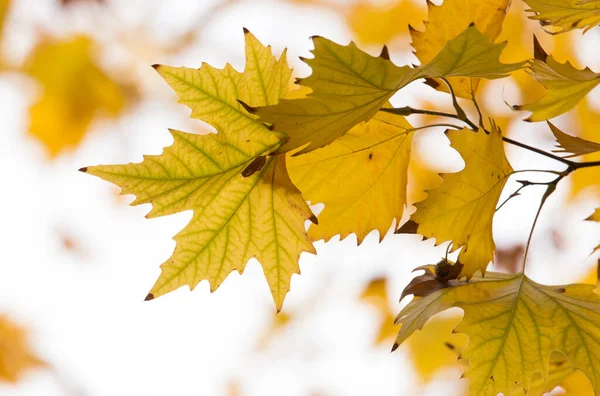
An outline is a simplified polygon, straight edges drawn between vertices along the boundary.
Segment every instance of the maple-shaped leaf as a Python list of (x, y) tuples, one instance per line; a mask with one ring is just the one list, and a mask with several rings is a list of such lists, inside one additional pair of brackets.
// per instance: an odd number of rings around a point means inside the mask
[(276, 105), (249, 109), (260, 116), (262, 121), (272, 124), (274, 130), (286, 133), (290, 139), (276, 152), (285, 152), (307, 145), (297, 155), (327, 145), (359, 123), (368, 120), (400, 89), (416, 79), (423, 78), (462, 76), (494, 79), (501, 78), (522, 67), (524, 63), (502, 64), (498, 59), (505, 43), (492, 44), (487, 36), (478, 31), (475, 26), (470, 26), (449, 42), (428, 64), (415, 68), (395, 66), (387, 57), (385, 50), (380, 57), (374, 57), (362, 51), (352, 42), (346, 46), (340, 45), (321, 37), (314, 37), (314, 58), (305, 60), (314, 72), (308, 77), (301, 80), (299, 84), (310, 87), (312, 91), (307, 98), (294, 100), (283, 100)]
[(534, 122), (549, 119), (571, 110), (593, 89), (600, 84), (600, 73), (596, 73), (588, 68), (579, 71), (567, 61), (563, 64), (556, 61), (553, 56), (546, 53), (535, 38), (534, 42), (535, 52), (535, 59), (531, 61), (529, 72), (537, 81), (545, 87), (547, 91), (544, 96), (532, 104), (513, 106), (514, 109), (533, 112), (526, 120)]
[(538, 284), (522, 274), (513, 275), (488, 272), (485, 278), (475, 276), (468, 282), (452, 283), (423, 297), (415, 297), (398, 315), (396, 321), (401, 327), (395, 345), (402, 343), (415, 331), (421, 329), (430, 317), (452, 307), (460, 307), (464, 312), (464, 317), (454, 331), (467, 334), (470, 340), (460, 356), (470, 362), (464, 376), (470, 381), (469, 395), (509, 394), (517, 384), (527, 390), (532, 376), (539, 371), (547, 379), (551, 353), (556, 350), (564, 354), (574, 370), (580, 370), (587, 376), (596, 392), (600, 389), (600, 296), (593, 292), (595, 285), (578, 284), (561, 286), (550, 286)]
[(27, 335), (25, 329), (15, 324), (5, 316), (0, 316), (0, 382), (16, 383), (23, 375), (28, 370), (33, 368), (46, 366), (46, 363), (41, 360), (31, 352), (27, 340)]
[(563, 33), (575, 29), (584, 29), (586, 31), (600, 24), (600, 1), (594, 0), (524, 0), (530, 8), (526, 10), (535, 14), (529, 17), (534, 20), (538, 20), (545, 27), (552, 27), (548, 31), (552, 33)]
[(232, 271), (242, 272), (248, 260), (255, 257), (261, 263), (278, 311), (289, 289), (292, 274), (299, 272), (298, 259), (302, 251), (315, 253), (304, 227), (304, 220), (317, 220), (289, 178), (284, 156), (260, 156), (278, 145), (282, 136), (271, 132), (240, 106), (236, 99), (240, 98), (255, 104), (273, 104), (284, 94), (289, 86), (289, 72), (284, 57), (278, 61), (253, 35), (246, 31), (247, 68), (242, 74), (227, 66), (221, 71), (206, 65), (199, 69), (177, 69), (160, 66), (159, 71), (178, 93), (179, 99), (193, 109), (192, 115), (212, 124), (218, 129), (218, 134), (198, 135), (172, 131), (175, 143), (158, 156), (145, 156), (143, 163), (89, 167), (83, 170), (119, 185), (124, 193), (138, 196), (132, 205), (151, 203), (153, 207), (148, 216), (153, 217), (189, 210), (194, 212), (192, 220), (174, 239), (177, 243), (174, 255), (162, 265), (162, 273), (146, 299), (154, 298), (185, 285), (193, 288), (202, 280), (208, 280), (212, 291), (216, 289)]
[(556, 139), (556, 143), (557, 149), (551, 151), (557, 153), (566, 153), (570, 155), (563, 156), (563, 158), (570, 158), (592, 153), (600, 151), (600, 144), (567, 134), (548, 121), (548, 124), (552, 132)]
[[(454, 38), (473, 22), (479, 31), (488, 36), (490, 41), (495, 41), (501, 31), (503, 22), (511, 0), (492, 0), (475, 2), (468, 0), (444, 0), (442, 4), (438, 6), (431, 2), (427, 2), (429, 18), (425, 23), (426, 30), (422, 32), (411, 27), (410, 32), (412, 39), (412, 45), (415, 50), (415, 54), (423, 65), (430, 62), (445, 45), (450, 40)], [(465, 98), (471, 98), (471, 93), (476, 91), (479, 83), (479, 78), (455, 77), (448, 80), (452, 86), (456, 95)], [(433, 80), (427, 82), (438, 89), (447, 92), (448, 88), (442, 81)]]
[(29, 133), (43, 143), (52, 158), (66, 149), (75, 147), (81, 142), (95, 115), (100, 114), (115, 116), (119, 114), (125, 105), (125, 94), (122, 88), (109, 78), (97, 65), (93, 58), (93, 46), (91, 40), (85, 37), (76, 37), (63, 42), (44, 41), (36, 47), (24, 68), (41, 86), (40, 98), (30, 108), (30, 123)]
[(379, 113), (368, 122), (357, 125), (344, 135), (325, 147), (306, 154), (289, 158), (289, 168), (291, 179), (300, 190), (305, 198), (313, 203), (324, 203), (325, 207), (319, 215), (319, 223), (310, 226), (309, 235), (313, 240), (325, 239), (326, 241), (339, 234), (342, 239), (355, 232), (359, 245), (370, 231), (378, 230), (381, 240), (395, 220), (400, 221), (406, 204), (407, 172), (410, 156), (412, 137), (411, 125), (401, 116), (383, 113)]
[(476, 133), (468, 129), (446, 131), (452, 145), (461, 155), (465, 163), (464, 169), (460, 173), (442, 174), (443, 182), (435, 189), (427, 191), (429, 197), (415, 205), (417, 209), (410, 220), (418, 225), (416, 232), (428, 238), (436, 238), (436, 242), (452, 241), (454, 250), (464, 246), (458, 258), (463, 267), (460, 276), (470, 277), (478, 270), (483, 272), (493, 258), (495, 247), (492, 235), (492, 222), (498, 200), (508, 177), (513, 171), (505, 156), (501, 133), (494, 125), (489, 135), (481, 129)]

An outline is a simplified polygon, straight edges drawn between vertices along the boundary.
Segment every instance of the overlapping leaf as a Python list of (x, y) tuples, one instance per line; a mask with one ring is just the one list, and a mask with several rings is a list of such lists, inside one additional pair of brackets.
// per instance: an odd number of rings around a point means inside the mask
[(358, 125), (328, 146), (297, 157), (289, 158), (290, 175), (293, 182), (302, 192), (304, 197), (313, 203), (325, 203), (325, 208), (319, 215), (319, 224), (310, 226), (309, 235), (313, 240), (323, 239), (328, 240), (339, 233), (342, 239), (355, 232), (359, 245), (370, 231), (378, 230), (381, 239), (389, 229), (393, 222), (401, 219), (406, 203), (407, 175), (412, 139), (411, 125), (402, 117), (384, 113), (379, 113), (369, 121)]
[(173, 131), (174, 144), (158, 156), (145, 156), (144, 162), (135, 164), (90, 167), (84, 170), (121, 186), (123, 194), (133, 194), (137, 196), (132, 205), (152, 203), (150, 217), (166, 215), (186, 210), (194, 210), (193, 220), (175, 237), (177, 245), (173, 256), (162, 265), (162, 273), (146, 299), (152, 299), (184, 285), (194, 287), (202, 280), (208, 280), (214, 291), (233, 270), (242, 271), (249, 259), (256, 258), (261, 262), (276, 305), (280, 309), (289, 287), (292, 274), (299, 272), (298, 261), (301, 252), (315, 252), (305, 231), (304, 220), (316, 219), (288, 176), (284, 156), (266, 157), (258, 155), (266, 154), (280, 143), (281, 135), (273, 133), (242, 108), (237, 98), (256, 105), (275, 104), (288, 88), (290, 71), (283, 56), (279, 61), (250, 34), (246, 32), (247, 69), (241, 74), (228, 65), (222, 71), (206, 65), (197, 70), (159, 66), (158, 70), (178, 93), (180, 101), (192, 108), (192, 114), (216, 127), (219, 133), (202, 136)]
[(505, 44), (491, 44), (487, 36), (478, 31), (475, 26), (470, 26), (451, 41), (428, 63), (415, 69), (405, 66), (397, 67), (384, 56), (373, 57), (358, 49), (354, 43), (343, 46), (320, 37), (314, 38), (314, 58), (306, 60), (313, 70), (313, 74), (299, 83), (311, 88), (313, 92), (306, 99), (290, 100), (283, 100), (277, 105), (252, 109), (265, 122), (272, 124), (275, 131), (280, 131), (289, 135), (289, 139), (277, 152), (289, 151), (307, 145), (298, 154), (304, 153), (326, 145), (347, 132), (360, 122), (369, 120), (388, 100), (395, 92), (416, 79), (428, 77), (450, 77), (455, 76), (478, 77), (493, 79), (504, 77), (511, 72), (522, 67), (524, 64), (501, 64), (498, 58)]
[(579, 71), (568, 62), (562, 64), (556, 61), (552, 55), (547, 55), (536, 39), (535, 44), (535, 58), (531, 63), (529, 72), (535, 79), (547, 89), (546, 94), (539, 100), (531, 104), (514, 106), (515, 109), (533, 112), (527, 121), (540, 121), (552, 118), (568, 111), (575, 107), (590, 91), (600, 84), (600, 73), (595, 73), (588, 68)]
[(455, 306), (463, 309), (464, 317), (454, 331), (469, 335), (469, 343), (460, 356), (469, 360), (469, 366), (464, 375), (470, 382), (469, 395), (509, 394), (516, 384), (527, 389), (534, 372), (540, 372), (547, 379), (550, 356), (555, 349), (565, 354), (573, 369), (580, 370), (587, 376), (596, 392), (600, 389), (600, 298), (594, 291), (595, 286), (579, 284), (563, 286), (549, 286), (538, 284), (521, 274), (514, 275), (488, 273), (485, 278), (473, 277), (470, 282), (451, 284), (428, 295), (414, 298), (399, 314), (396, 321), (401, 327), (396, 343), (400, 344), (415, 331), (423, 327), (429, 317)]
[(436, 242), (452, 241), (454, 251), (464, 245), (458, 259), (464, 266), (460, 276), (470, 277), (478, 270), (483, 272), (493, 258), (495, 246), (492, 236), (492, 221), (498, 200), (508, 177), (513, 171), (506, 158), (503, 147), (501, 132), (495, 126), (488, 136), (482, 129), (476, 133), (467, 129), (446, 132), (452, 146), (461, 154), (466, 166), (461, 172), (443, 175), (443, 183), (436, 188), (429, 191), (426, 199), (416, 204), (417, 210), (410, 219), (418, 224), (417, 233), (429, 238), (436, 238)]
[(576, 29), (584, 29), (586, 31), (600, 24), (600, 1), (594, 0), (525, 0), (531, 9), (526, 10), (535, 13), (529, 18), (540, 21), (543, 26), (550, 26), (549, 31), (555, 33), (561, 33)]
[[(422, 65), (430, 62), (447, 43), (454, 38), (473, 22), (478, 30), (487, 36), (490, 41), (494, 42), (500, 33), (507, 10), (510, 4), (510, 0), (475, 1), (467, 0), (444, 0), (442, 4), (438, 6), (429, 1), (427, 3), (429, 16), (427, 22), (425, 22), (426, 30), (421, 32), (411, 28), (412, 44), (416, 54)], [(471, 99), (471, 93), (476, 91), (479, 83), (479, 79), (467, 77), (455, 77), (448, 80), (452, 85), (457, 96)], [(437, 79), (428, 83), (441, 90), (447, 91), (446, 85)]]
[(548, 121), (548, 124), (552, 132), (556, 139), (556, 143), (557, 149), (551, 150), (556, 153), (566, 153), (570, 155), (563, 156), (563, 158), (571, 158), (600, 151), (600, 144), (576, 137), (565, 133)]

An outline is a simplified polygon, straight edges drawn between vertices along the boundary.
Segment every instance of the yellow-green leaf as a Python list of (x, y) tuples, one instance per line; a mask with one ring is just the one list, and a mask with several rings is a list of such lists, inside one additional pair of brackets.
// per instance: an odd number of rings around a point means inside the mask
[(355, 232), (359, 245), (370, 231), (378, 230), (381, 240), (395, 220), (400, 221), (406, 204), (407, 172), (410, 156), (412, 138), (411, 125), (402, 117), (379, 112), (374, 118), (367, 122), (358, 125), (328, 146), (303, 155), (289, 158), (289, 168), (291, 179), (300, 190), (305, 198), (313, 203), (324, 203), (326, 208), (318, 215), (319, 223), (311, 226), (308, 235), (314, 240), (323, 239), (328, 240), (339, 233), (342, 239)]
[(563, 158), (571, 158), (600, 151), (600, 144), (567, 134), (562, 131), (551, 123), (547, 122), (557, 142), (556, 143), (557, 149), (551, 151), (557, 153), (566, 153), (570, 155), (563, 156)]
[(525, 0), (530, 9), (526, 10), (534, 13), (530, 18), (534, 20), (538, 20), (544, 26), (550, 26), (554, 29), (549, 29), (553, 33), (561, 33), (576, 29), (584, 29), (586, 31), (600, 24), (600, 2), (596, 0)]
[[(600, 297), (593, 292), (595, 286), (580, 284), (560, 286), (548, 286), (539, 284), (521, 274), (512, 275), (495, 273), (488, 273), (485, 278), (473, 277), (470, 282), (451, 284), (424, 297), (416, 297), (401, 311), (395, 322), (402, 325), (396, 343), (401, 343), (414, 331), (422, 328), (427, 319), (437, 313), (455, 306), (463, 309), (464, 317), (454, 331), (469, 335), (469, 343), (460, 356), (470, 362), (464, 376), (470, 381), (469, 395), (509, 394), (516, 384), (526, 389), (535, 372), (539, 372), (547, 379), (551, 353), (556, 350), (564, 354), (568, 359), (573, 369), (580, 370), (587, 376), (596, 392), (600, 389)], [(431, 272), (431, 268), (424, 269)]]
[(446, 132), (451, 144), (461, 155), (465, 163), (465, 167), (461, 172), (442, 175), (444, 181), (436, 188), (429, 191), (426, 199), (416, 204), (417, 210), (410, 219), (418, 224), (417, 233), (430, 238), (436, 238), (436, 242), (453, 241), (453, 251), (464, 245), (458, 259), (464, 266), (460, 275), (470, 277), (479, 269), (483, 274), (487, 266), (493, 258), (495, 246), (492, 236), (492, 221), (498, 200), (508, 177), (513, 171), (505, 156), (500, 129), (494, 127), (488, 136), (482, 129), (476, 133), (467, 129)]
[[(425, 22), (426, 30), (422, 32), (411, 28), (412, 44), (415, 50), (415, 54), (423, 65), (430, 62), (445, 45), (448, 41), (453, 39), (473, 22), (479, 31), (488, 36), (490, 41), (494, 42), (500, 33), (507, 10), (510, 4), (510, 0), (493, 0), (483, 1), (461, 0), (444, 0), (442, 4), (438, 6), (429, 1), (427, 2), (428, 10), (428, 21)], [(458, 97), (471, 98), (471, 93), (476, 91), (479, 83), (479, 78), (459, 77), (448, 79)], [(448, 91), (446, 85), (438, 79), (434, 84), (438, 90)]]
[(248, 113), (238, 101), (240, 100), (251, 106), (275, 104), (285, 95), (290, 86), (291, 70), (287, 63), (285, 50), (278, 61), (273, 55), (269, 46), (264, 46), (249, 32), (245, 30), (245, 41), (246, 63), (245, 69), (241, 74), (228, 64), (221, 70), (204, 63), (200, 69), (194, 69), (182, 67), (178, 68), (161, 65), (154, 66), (157, 71), (176, 92), (180, 103), (186, 104), (192, 111), (192, 117), (206, 122), (216, 128), (223, 143), (232, 146), (241, 160), (233, 161), (239, 164), (257, 156), (273, 150), (280, 143), (283, 136), (270, 131), (254, 116)]
[(192, 221), (174, 238), (177, 243), (174, 255), (162, 265), (162, 273), (146, 299), (154, 298), (185, 285), (193, 288), (202, 280), (208, 280), (212, 291), (216, 289), (232, 271), (242, 272), (249, 258), (257, 258), (262, 265), (277, 308), (281, 309), (293, 273), (299, 273), (298, 260), (302, 251), (315, 253), (304, 227), (305, 219), (315, 219), (307, 204), (289, 178), (284, 156), (260, 156), (279, 144), (280, 135), (272, 133), (236, 103), (237, 96), (256, 104), (275, 103), (287, 91), (289, 71), (283, 59), (278, 61), (250, 34), (246, 33), (247, 66), (245, 73), (238, 73), (228, 66), (221, 71), (205, 66), (199, 70), (159, 67), (159, 71), (179, 92), (179, 99), (193, 108), (193, 115), (214, 125), (218, 130), (218, 134), (198, 135), (172, 131), (175, 143), (158, 156), (145, 156), (143, 163), (92, 167), (81, 169), (120, 186), (123, 194), (133, 194), (137, 196), (132, 205), (151, 203), (152, 207), (148, 217), (163, 216), (187, 210), (193, 210)]
[(586, 95), (600, 83), (600, 73), (595, 73), (588, 68), (578, 70), (568, 62), (562, 64), (556, 61), (552, 55), (547, 55), (535, 39), (536, 57), (532, 62), (528, 71), (537, 81), (545, 87), (547, 91), (543, 97), (534, 103), (513, 107), (518, 110), (523, 110), (532, 112), (531, 116), (526, 121), (540, 121), (552, 118), (568, 111), (575, 107)]
[(290, 138), (277, 152), (284, 152), (305, 146), (298, 154), (304, 153), (329, 144), (338, 137), (343, 135), (360, 122), (369, 120), (388, 100), (395, 92), (416, 79), (428, 77), (449, 77), (456, 76), (479, 77), (492, 79), (504, 77), (513, 71), (522, 67), (523, 63), (509, 64), (501, 64), (498, 59), (505, 44), (492, 44), (486, 35), (479, 32), (474, 26), (470, 26), (448, 43), (429, 63), (415, 69), (405, 66), (397, 67), (384, 56), (374, 57), (358, 49), (354, 43), (343, 46), (320, 37), (313, 38), (315, 46), (313, 53), (316, 57), (305, 61), (313, 68), (313, 74), (299, 83), (311, 88), (313, 92), (307, 98), (294, 100), (283, 100), (277, 105), (250, 109), (260, 116), (262, 121), (272, 124), (274, 130), (286, 133)]

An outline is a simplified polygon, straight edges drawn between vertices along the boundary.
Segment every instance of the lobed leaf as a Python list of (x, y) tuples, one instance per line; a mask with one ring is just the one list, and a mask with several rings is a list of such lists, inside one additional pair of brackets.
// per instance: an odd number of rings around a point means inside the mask
[(342, 239), (355, 232), (359, 245), (370, 231), (378, 230), (381, 240), (395, 220), (400, 222), (406, 203), (407, 173), (410, 156), (412, 137), (411, 125), (402, 117), (384, 113), (379, 113), (368, 122), (357, 125), (346, 134), (327, 146), (303, 155), (289, 158), (289, 166), (290, 176), (295, 185), (302, 191), (304, 197), (313, 203), (325, 203), (325, 208), (319, 215), (319, 223), (310, 226), (309, 235), (313, 240), (323, 239), (328, 240), (339, 233)]
[(494, 256), (495, 246), (492, 235), (492, 222), (498, 200), (509, 176), (513, 171), (505, 156), (500, 129), (494, 126), (488, 136), (482, 129), (476, 133), (468, 129), (457, 131), (447, 131), (451, 144), (461, 155), (465, 163), (465, 167), (461, 172), (442, 175), (443, 183), (428, 193), (428, 197), (415, 205), (417, 210), (410, 219), (418, 225), (416, 232), (428, 238), (436, 238), (436, 242), (452, 241), (454, 251), (464, 245), (458, 259), (463, 266), (460, 276), (470, 277), (479, 269), (483, 274), (487, 266)]
[(434, 292), (426, 297), (414, 298), (399, 314), (395, 322), (402, 325), (395, 344), (400, 344), (411, 334), (422, 327), (430, 316), (455, 306), (464, 310), (464, 317), (454, 331), (467, 334), (470, 341), (460, 356), (470, 362), (464, 375), (470, 382), (469, 395), (509, 394), (516, 384), (527, 390), (535, 372), (541, 373), (544, 379), (548, 378), (551, 352), (556, 351), (563, 353), (574, 370), (581, 370), (590, 380), (595, 391), (600, 388), (600, 297), (593, 292), (595, 286), (579, 284), (562, 286), (548, 286), (539, 284), (521, 274), (514, 275), (488, 273), (485, 278), (473, 277), (470, 282), (457, 284)]
[(563, 33), (575, 29), (583, 29), (586, 31), (600, 24), (600, 2), (596, 0), (525, 0), (531, 9), (526, 10), (535, 14), (529, 17), (534, 20), (538, 20), (544, 26), (551, 26), (550, 32), (555, 33)]
[(313, 75), (300, 81), (301, 85), (310, 87), (313, 91), (307, 98), (294, 100), (283, 100), (276, 105), (250, 109), (263, 121), (272, 124), (274, 130), (286, 133), (290, 139), (276, 151), (284, 152), (304, 147), (294, 155), (302, 154), (327, 145), (356, 125), (373, 117), (395, 92), (416, 79), (423, 78), (463, 76), (494, 79), (503, 77), (522, 67), (523, 63), (501, 64), (498, 58), (505, 44), (492, 44), (487, 36), (479, 32), (475, 26), (469, 26), (442, 49), (429, 63), (417, 68), (395, 66), (386, 56), (374, 57), (358, 49), (354, 43), (343, 46), (320, 37), (313, 38), (315, 46), (313, 53), (315, 57), (306, 61), (313, 70)]
[(536, 59), (532, 60), (528, 72), (541, 84), (546, 88), (547, 92), (542, 98), (532, 104), (513, 106), (514, 109), (533, 112), (526, 120), (530, 121), (540, 121), (552, 118), (568, 111), (575, 107), (590, 91), (600, 84), (600, 73), (595, 73), (588, 68), (579, 71), (568, 62), (562, 64), (556, 61), (551, 55), (547, 55), (537, 40), (534, 40)]

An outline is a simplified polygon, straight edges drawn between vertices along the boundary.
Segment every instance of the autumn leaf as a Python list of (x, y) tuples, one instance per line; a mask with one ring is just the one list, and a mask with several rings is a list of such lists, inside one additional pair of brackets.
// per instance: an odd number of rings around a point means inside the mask
[(482, 273), (493, 258), (495, 246), (492, 236), (492, 221), (498, 200), (508, 177), (513, 171), (506, 158), (503, 147), (501, 132), (494, 127), (489, 135), (482, 130), (476, 133), (470, 130), (450, 131), (446, 133), (452, 145), (461, 155), (465, 163), (465, 167), (461, 172), (442, 175), (443, 181), (438, 187), (428, 192), (428, 197), (415, 205), (417, 209), (410, 219), (419, 225), (416, 232), (428, 238), (436, 238), (436, 242), (453, 241), (452, 251), (464, 246), (459, 256), (459, 260), (464, 266), (460, 275), (470, 277), (479, 269)]
[(28, 344), (26, 331), (22, 328), (14, 323), (5, 316), (0, 316), (0, 381), (15, 383), (30, 369), (47, 365), (32, 353)]
[[(472, 1), (468, 0), (444, 0), (442, 4), (438, 6), (429, 1), (427, 3), (429, 16), (425, 24), (426, 29), (422, 32), (411, 27), (410, 32), (415, 53), (422, 65), (430, 62), (445, 45), (449, 41), (453, 39), (473, 22), (479, 31), (486, 35), (491, 42), (495, 41), (501, 31), (503, 22), (511, 0)], [(471, 98), (471, 93), (476, 91), (479, 83), (479, 79), (466, 77), (454, 77), (449, 80), (457, 96), (465, 98)], [(434, 80), (429, 82), (437, 89), (448, 92), (446, 85), (441, 80)]]
[(529, 17), (534, 20), (538, 20), (545, 27), (550, 26), (549, 32), (556, 33), (563, 33), (575, 29), (584, 29), (586, 31), (596, 26), (600, 23), (600, 2), (593, 0), (525, 0), (530, 9), (526, 10), (535, 14)]
[(352, 4), (347, 11), (346, 19), (348, 24), (359, 42), (365, 44), (377, 44), (382, 45), (388, 43), (398, 36), (408, 33), (408, 25), (416, 22), (422, 19), (425, 11), (420, 2), (413, 0), (398, 0), (391, 3), (387, 3), (383, 5), (370, 2), (360, 2)]
[(382, 345), (387, 341), (393, 339), (397, 333), (398, 327), (394, 325), (394, 315), (389, 305), (387, 290), (387, 278), (383, 277), (379, 277), (371, 280), (367, 285), (361, 295), (361, 300), (367, 303), (377, 310), (380, 316), (377, 334), (375, 340), (375, 345)]
[(600, 208), (597, 208), (593, 214), (585, 220), (595, 221), (596, 222), (600, 222)]
[(448, 43), (429, 63), (417, 68), (395, 66), (385, 55), (374, 57), (358, 49), (354, 43), (344, 46), (320, 37), (313, 38), (315, 48), (313, 52), (315, 58), (304, 60), (314, 71), (308, 78), (300, 80), (300, 84), (311, 88), (312, 92), (307, 98), (294, 100), (283, 100), (277, 105), (248, 109), (261, 117), (262, 121), (272, 124), (274, 131), (286, 132), (290, 139), (278, 149), (278, 153), (289, 151), (307, 145), (297, 155), (325, 146), (361, 122), (369, 120), (388, 100), (397, 91), (416, 79), (428, 77), (441, 77), (464, 76), (494, 79), (501, 78), (522, 67), (523, 63), (511, 64), (501, 64), (498, 59), (505, 44), (491, 44), (487, 36), (479, 32), (476, 27), (470, 26)]
[(99, 113), (113, 118), (122, 111), (125, 104), (125, 95), (121, 87), (107, 76), (97, 65), (93, 57), (93, 45), (88, 37), (78, 37), (62, 42), (44, 41), (35, 48), (25, 67), (25, 71), (41, 85), (41, 97), (30, 107), (30, 134), (42, 142), (50, 155), (54, 157), (66, 149), (76, 147), (82, 140), (94, 117)]
[(411, 126), (403, 117), (379, 112), (374, 118), (367, 122), (358, 125), (326, 147), (298, 156), (289, 158), (290, 177), (306, 199), (314, 203), (325, 203), (325, 208), (319, 215), (319, 223), (310, 226), (309, 235), (312, 240), (329, 239), (338, 234), (343, 238), (355, 232), (359, 245), (370, 231), (377, 230), (382, 240), (394, 221), (400, 221), (406, 204), (407, 172), (410, 156), (412, 136)]
[[(600, 125), (600, 112), (594, 109), (588, 100), (582, 100), (574, 112), (577, 117), (577, 123), (579, 126), (577, 133), (578, 137), (600, 144), (600, 139), (597, 126)], [(571, 199), (575, 198), (585, 191), (590, 192), (594, 198), (600, 199), (600, 167), (590, 167), (577, 170), (570, 175), (571, 187)], [(591, 161), (600, 161), (600, 152), (586, 154), (581, 159), (586, 162)]]
[(158, 70), (179, 94), (179, 100), (192, 107), (192, 115), (211, 124), (218, 130), (218, 134), (198, 135), (172, 131), (175, 143), (158, 156), (145, 156), (143, 163), (90, 167), (83, 170), (119, 185), (124, 193), (138, 196), (132, 205), (151, 203), (153, 207), (148, 217), (162, 216), (193, 209), (194, 215), (189, 224), (174, 238), (177, 243), (174, 255), (162, 265), (162, 273), (146, 299), (152, 299), (185, 285), (193, 289), (201, 280), (208, 280), (213, 292), (233, 270), (242, 272), (248, 260), (255, 258), (261, 262), (278, 311), (289, 289), (292, 274), (299, 273), (298, 259), (302, 251), (316, 253), (304, 229), (304, 220), (317, 220), (289, 178), (284, 156), (262, 157), (279, 144), (281, 136), (270, 131), (242, 108), (236, 98), (258, 105), (275, 103), (287, 91), (289, 72), (284, 55), (279, 61), (249, 33), (245, 32), (247, 68), (242, 74), (227, 65), (222, 71), (206, 65), (199, 69), (177, 69), (160, 66)]
[(464, 310), (464, 317), (454, 331), (469, 335), (469, 343), (460, 356), (470, 362), (464, 375), (470, 382), (469, 395), (509, 394), (516, 383), (527, 391), (531, 377), (538, 371), (547, 379), (551, 353), (556, 350), (564, 354), (570, 362), (572, 369), (581, 370), (590, 380), (596, 392), (600, 387), (600, 359), (600, 331), (600, 296), (593, 292), (595, 286), (580, 284), (561, 286), (548, 286), (539, 284), (521, 274), (512, 275), (489, 272), (484, 279), (476, 275), (470, 282), (454, 284), (423, 297), (416, 297), (400, 312), (396, 320), (401, 326), (395, 345), (402, 343), (416, 330), (421, 329), (429, 317), (453, 307), (458, 307)]
[(513, 106), (514, 109), (533, 112), (526, 120), (530, 121), (540, 121), (552, 118), (568, 111), (575, 107), (588, 93), (600, 83), (600, 73), (595, 73), (588, 68), (579, 71), (568, 62), (562, 64), (556, 61), (552, 55), (547, 54), (535, 38), (535, 59), (531, 63), (529, 72), (535, 79), (547, 89), (546, 94), (540, 99), (532, 104)]
[(565, 133), (551, 123), (547, 122), (557, 142), (556, 143), (557, 149), (551, 151), (557, 153), (566, 153), (570, 155), (563, 156), (563, 158), (570, 158), (592, 153), (600, 151), (600, 144), (576, 137)]

